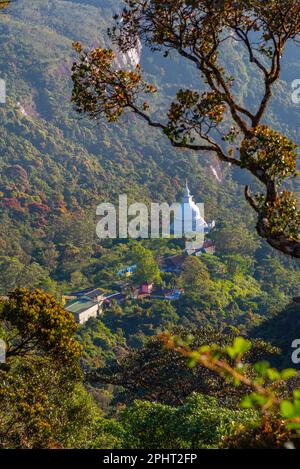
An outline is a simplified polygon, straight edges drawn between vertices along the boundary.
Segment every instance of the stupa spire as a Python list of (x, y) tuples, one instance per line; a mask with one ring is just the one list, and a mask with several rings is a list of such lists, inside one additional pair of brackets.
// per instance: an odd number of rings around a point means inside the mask
[(184, 196), (188, 198), (192, 195), (191, 194), (190, 190), (188, 186), (188, 181), (186, 178), (186, 183), (185, 192)]

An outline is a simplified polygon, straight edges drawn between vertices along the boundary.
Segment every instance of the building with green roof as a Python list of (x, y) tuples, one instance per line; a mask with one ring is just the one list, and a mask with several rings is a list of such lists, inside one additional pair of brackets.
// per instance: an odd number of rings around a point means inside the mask
[(93, 301), (87, 297), (80, 297), (80, 298), (73, 300), (69, 302), (65, 305), (66, 310), (72, 313), (77, 323), (82, 324), (92, 317), (97, 318), (100, 312), (100, 308), (98, 303)]

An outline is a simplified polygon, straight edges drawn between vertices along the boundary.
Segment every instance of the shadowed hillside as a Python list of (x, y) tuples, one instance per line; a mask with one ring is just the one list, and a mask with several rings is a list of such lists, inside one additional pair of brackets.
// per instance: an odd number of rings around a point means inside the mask
[(291, 356), (295, 350), (292, 346), (293, 341), (300, 338), (300, 304), (299, 299), (289, 305), (282, 311), (263, 322), (262, 324), (254, 328), (250, 332), (250, 336), (257, 338), (263, 338), (275, 346), (281, 349), (281, 353), (277, 356), (274, 357), (273, 361), (276, 366), (285, 367), (295, 367), (300, 370), (300, 365), (293, 363)]

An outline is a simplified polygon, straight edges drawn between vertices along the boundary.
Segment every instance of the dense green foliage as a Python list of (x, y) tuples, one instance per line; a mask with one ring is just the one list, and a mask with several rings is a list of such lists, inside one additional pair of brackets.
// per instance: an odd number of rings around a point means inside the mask
[(81, 347), (74, 337), (77, 327), (71, 314), (64, 310), (54, 298), (39, 291), (29, 292), (25, 290), (17, 290), (1, 305), (0, 322), (0, 337), (5, 340), (7, 346), (5, 363), (0, 363), (0, 448), (36, 448), (87, 447), (93, 435), (93, 420), (99, 415), (99, 411), (83, 387), (79, 362)]
[(251, 412), (230, 410), (219, 406), (215, 399), (193, 393), (180, 407), (172, 407), (157, 403), (135, 401), (132, 407), (122, 413), (121, 418), (125, 431), (123, 446), (127, 448), (166, 449), (190, 449), (218, 447), (224, 437), (229, 436), (238, 425), (246, 425), (252, 423), (255, 419), (255, 415)]
[[(0, 337), (8, 342), (8, 364), (0, 366), (0, 448), (194, 448), (228, 446), (254, 446), (261, 428), (251, 424), (258, 417), (254, 411), (241, 411), (239, 401), (246, 391), (245, 387), (237, 388), (203, 367), (189, 369), (185, 358), (176, 352), (164, 348), (157, 334), (167, 330), (194, 336), (194, 347), (215, 343), (224, 347), (238, 334), (264, 340), (253, 340), (253, 354), (248, 356), (249, 363), (267, 359), (281, 368), (291, 366), (291, 342), (297, 337), (299, 326), (296, 318), (299, 308), (292, 298), (300, 295), (300, 270), (296, 262), (272, 251), (254, 232), (254, 216), (246, 209), (242, 186), (253, 181), (238, 170), (197, 153), (170, 148), (166, 138), (156, 135), (137, 119), (122, 120), (118, 123), (96, 125), (78, 117), (71, 107), (71, 69), (74, 58), (73, 41), (79, 41), (86, 47), (107, 46), (106, 30), (120, 2), (109, 0), (52, 0), (20, 0), (0, 13), (0, 75), (7, 83), (7, 103), (0, 106), (0, 294), (5, 296), (17, 288), (0, 306)], [(197, 201), (204, 201), (206, 220), (216, 219), (217, 227), (210, 235), (217, 253), (187, 258), (178, 273), (164, 271), (161, 264), (170, 256), (183, 253), (182, 240), (99, 240), (96, 236), (96, 207), (102, 201), (117, 202), (118, 194), (127, 193), (129, 201), (157, 202), (181, 200), (186, 177)], [(151, 103), (155, 112), (166, 109), (176, 89), (195, 85), (198, 73), (189, 65), (184, 69), (174, 54), (166, 58), (143, 51), (141, 61), (148, 78), (162, 93)], [(120, 290), (120, 282), (126, 285), (127, 300), (105, 307), (101, 319), (92, 319), (77, 329), (71, 316), (60, 305), (61, 295), (90, 286), (113, 292)], [(298, 141), (297, 106), (290, 104), (289, 83), (299, 71), (296, 48), (290, 46), (281, 79), (265, 122)], [(235, 47), (224, 49), (222, 58), (238, 76), (236, 86), (245, 104), (255, 102), (259, 83), (253, 69), (246, 66), (245, 56)], [(149, 296), (142, 299), (130, 298), (130, 290), (144, 282), (154, 282), (155, 287), (182, 289), (181, 297), (175, 301)], [(276, 448), (285, 442), (278, 423), (278, 441), (271, 436), (267, 423), (263, 429)], [(139, 265), (131, 277), (122, 277), (117, 272), (133, 264)], [(298, 181), (289, 180), (286, 187), (298, 193)]]
[[(132, 351), (121, 359), (112, 360), (105, 368), (99, 368), (91, 374), (92, 381), (99, 386), (104, 383), (111, 384), (117, 386), (114, 398), (114, 403), (122, 403), (129, 405), (136, 399), (148, 400), (170, 405), (179, 405), (193, 392), (197, 392), (215, 397), (221, 405), (233, 408), (237, 407), (247, 388), (243, 387), (237, 389), (230, 384), (223, 383), (222, 378), (215, 373), (202, 367), (188, 368), (186, 360), (176, 352), (165, 349), (160, 338), (155, 337), (147, 341), (146, 345), (140, 350)], [(234, 333), (223, 334), (210, 327), (200, 328), (187, 328), (177, 327), (172, 331), (183, 338), (191, 337), (191, 344), (195, 348), (210, 344), (217, 344), (224, 347), (233, 341)], [(278, 350), (259, 340), (254, 340), (252, 349), (247, 358), (248, 363), (255, 363), (260, 360), (270, 359)]]

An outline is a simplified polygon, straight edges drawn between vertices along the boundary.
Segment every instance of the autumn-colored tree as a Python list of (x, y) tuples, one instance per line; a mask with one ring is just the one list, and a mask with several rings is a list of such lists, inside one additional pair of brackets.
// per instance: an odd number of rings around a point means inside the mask
[(11, 2), (11, 0), (0, 0), (0, 10), (6, 8)]
[(74, 337), (77, 326), (72, 315), (64, 309), (53, 297), (38, 290), (30, 292), (24, 289), (18, 289), (11, 293), (8, 300), (1, 304), (0, 319), (0, 336), (7, 343), (6, 360), (0, 367), (0, 448), (45, 448), (78, 447), (87, 445), (92, 431), (93, 415), (97, 413), (91, 400), (82, 387), (82, 377), (79, 365), (81, 347)]
[(3, 303), (0, 315), (0, 320), (3, 325), (7, 347), (6, 356), (9, 362), (12, 357), (21, 356), (31, 353), (50, 356), (59, 362), (71, 365), (78, 362), (81, 352), (81, 347), (74, 337), (77, 327), (73, 315), (64, 309), (57, 301), (54, 297), (39, 290), (35, 290), (31, 292), (25, 289), (16, 289), (9, 295), (9, 299)]
[[(258, 215), (257, 232), (274, 248), (296, 258), (300, 258), (300, 240), (299, 236), (300, 214), (295, 194), (283, 188), (282, 184), (285, 179), (296, 175), (297, 148), (295, 144), (275, 129), (269, 128), (263, 121), (273, 93), (274, 86), (280, 78), (281, 66), (287, 44), (296, 41), (300, 30), (300, 0), (265, 0), (229, 1), (201, 0), (123, 0), (126, 6), (111, 32), (112, 41), (124, 52), (136, 47), (139, 40), (154, 51), (163, 51), (166, 55), (175, 50), (183, 60), (192, 63), (199, 72), (199, 91), (188, 89), (179, 91), (164, 120), (157, 121), (150, 111), (145, 95), (155, 93), (155, 87), (146, 83), (139, 64), (135, 70), (120, 70), (114, 66), (114, 53), (110, 50), (97, 49), (90, 51), (84, 51), (79, 43), (74, 44), (79, 56), (73, 67), (73, 100), (78, 111), (94, 118), (104, 116), (110, 121), (115, 121), (126, 111), (133, 112), (151, 126), (163, 132), (174, 147), (216, 154), (221, 160), (239, 168), (247, 169), (260, 183), (263, 192), (253, 195), (247, 186), (245, 190), (246, 199)], [(255, 69), (261, 85), (258, 102), (248, 106), (243, 103), (235, 86), (235, 81), (222, 61), (222, 49), (237, 44), (245, 50), (251, 67)]]

